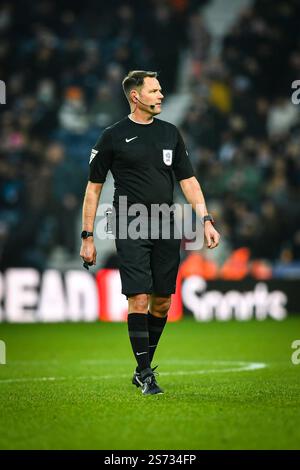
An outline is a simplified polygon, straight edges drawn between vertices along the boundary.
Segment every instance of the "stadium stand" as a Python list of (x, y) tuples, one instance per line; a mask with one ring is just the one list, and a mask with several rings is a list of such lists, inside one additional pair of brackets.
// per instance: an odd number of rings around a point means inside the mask
[(218, 266), (217, 272), (228, 272), (228, 260), (238, 258), (240, 249), (248, 248), (250, 260), (266, 260), (262, 268), (269, 275), (269, 266), (273, 266), (273, 275), (282, 276), (292, 267), (299, 274), (300, 256), (299, 201), (300, 167), (299, 108), (291, 103), (291, 83), (300, 76), (300, 45), (298, 31), (299, 5), (296, 0), (276, 2), (270, 10), (268, 1), (256, 1), (241, 14), (224, 39), (219, 57), (209, 54), (211, 39), (199, 10), (207, 1), (146, 1), (141, 9), (138, 2), (111, 1), (102, 8), (102, 2), (91, 1), (57, 2), (46, 0), (28, 6), (27, 0), (19, 2), (4, 2), (0, 8), (0, 76), (7, 84), (7, 105), (1, 105), (0, 174), (0, 255), (1, 269), (13, 266), (32, 266), (42, 270), (46, 268), (53, 249), (59, 245), (70, 258), (77, 257), (77, 221), (86, 182), (88, 153), (102, 129), (127, 113), (127, 105), (120, 86), (121, 79), (130, 68), (161, 70), (161, 82), (166, 94), (175, 92), (180, 51), (189, 49), (192, 59), (189, 84), (193, 99), (190, 107), (181, 124), (181, 129), (209, 206), (216, 217), (222, 236), (222, 244), (210, 260)]

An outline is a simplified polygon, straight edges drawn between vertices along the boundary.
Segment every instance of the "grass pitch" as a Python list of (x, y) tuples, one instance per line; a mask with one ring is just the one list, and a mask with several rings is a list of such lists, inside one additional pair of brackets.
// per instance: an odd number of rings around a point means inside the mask
[(153, 364), (160, 364), (158, 382), (165, 391), (164, 395), (145, 397), (131, 383), (134, 362), (127, 333), (127, 325), (102, 323), (84, 324), (30, 324), (24, 325), (0, 324), (0, 339), (5, 341), (7, 350), (7, 365), (0, 365), (0, 449), (251, 449), (300, 449), (300, 365), (293, 365), (291, 361), (293, 340), (300, 339), (300, 315), (281, 322), (269, 321), (197, 323), (191, 319), (167, 325)]

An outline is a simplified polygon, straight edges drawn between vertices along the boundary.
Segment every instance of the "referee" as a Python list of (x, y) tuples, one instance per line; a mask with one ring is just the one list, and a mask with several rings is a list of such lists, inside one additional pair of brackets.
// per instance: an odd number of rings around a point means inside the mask
[[(130, 71), (121, 84), (129, 102), (131, 113), (113, 125), (105, 129), (92, 151), (90, 161), (90, 174), (83, 205), (82, 244), (80, 254), (85, 263), (96, 265), (96, 250), (93, 236), (94, 222), (101, 192), (107, 173), (111, 170), (115, 184), (115, 188), (113, 204), (116, 212), (116, 224), (119, 228), (123, 215), (128, 216), (127, 209), (135, 203), (143, 204), (149, 211), (154, 204), (165, 204), (171, 208), (173, 201), (174, 176), (179, 183), (187, 201), (202, 219), (207, 246), (212, 249), (218, 245), (220, 236), (213, 226), (213, 219), (207, 212), (204, 197), (187, 154), (183, 140), (177, 128), (172, 124), (155, 118), (161, 111), (161, 104), (164, 97), (157, 76), (157, 72), (139, 71)], [(122, 284), (122, 293), (128, 298), (128, 331), (137, 366), (131, 382), (141, 389), (144, 395), (164, 393), (157, 383), (151, 363), (158, 343), (166, 323), (171, 301), (171, 294), (175, 292), (176, 280), (180, 257), (180, 238), (171, 235), (168, 239), (146, 237), (137, 239), (116, 237), (115, 242), (120, 264), (120, 273)], [(174, 217), (170, 215), (169, 222), (173, 229)], [(135, 216), (125, 218), (127, 226)], [(126, 195), (126, 208), (121, 202)]]

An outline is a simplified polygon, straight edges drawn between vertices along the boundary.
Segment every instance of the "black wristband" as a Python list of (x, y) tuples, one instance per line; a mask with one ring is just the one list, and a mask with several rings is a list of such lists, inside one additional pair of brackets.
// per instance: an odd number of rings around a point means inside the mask
[(209, 215), (205, 215), (204, 218), (203, 216), (201, 220), (203, 225), (204, 225), (206, 221), (210, 221), (213, 225), (214, 224), (214, 220), (212, 216), (213, 215), (207, 214)]
[(91, 236), (93, 236), (93, 232), (86, 231), (82, 231), (81, 233), (81, 237), (82, 239), (86, 239)]

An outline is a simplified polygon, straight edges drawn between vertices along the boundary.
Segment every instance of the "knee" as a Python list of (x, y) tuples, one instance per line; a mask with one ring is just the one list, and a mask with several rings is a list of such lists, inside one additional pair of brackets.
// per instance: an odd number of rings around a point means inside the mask
[(151, 312), (154, 316), (163, 317), (167, 316), (171, 303), (171, 297), (169, 298), (165, 298), (155, 299), (153, 303), (152, 304), (152, 308)]
[(148, 305), (149, 297), (147, 294), (138, 294), (128, 298), (129, 306), (129, 313), (135, 313), (133, 312), (140, 313), (147, 313), (148, 309)]

